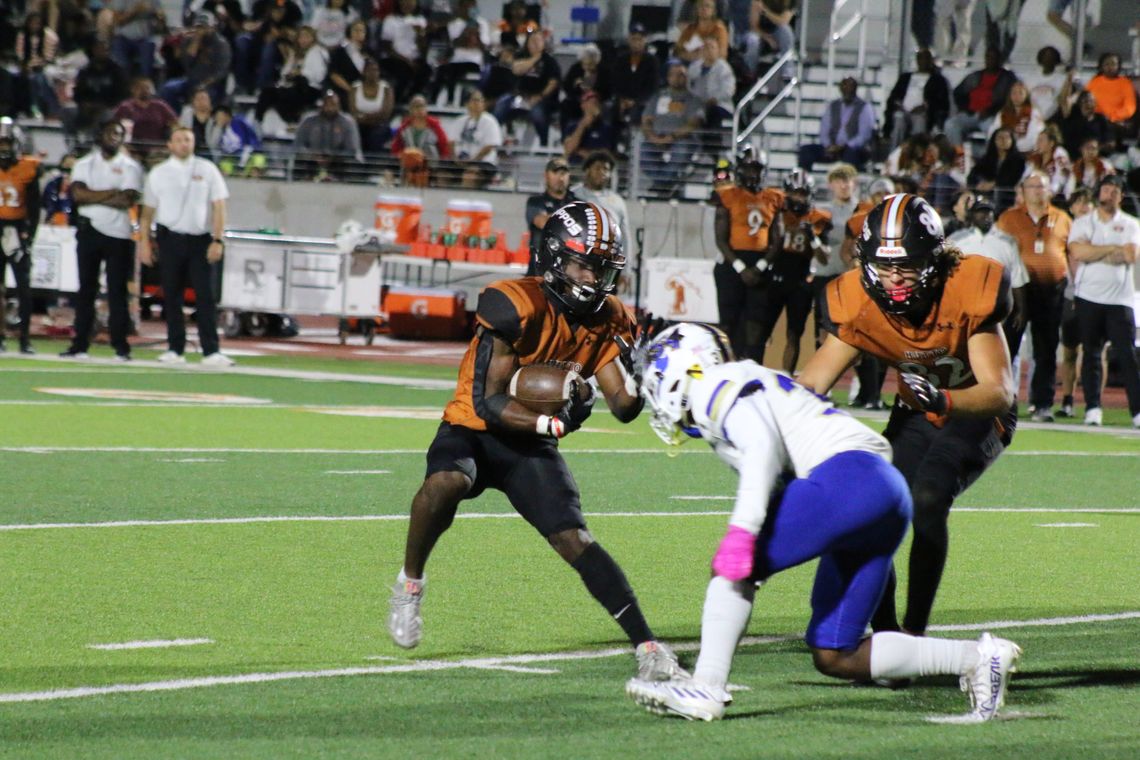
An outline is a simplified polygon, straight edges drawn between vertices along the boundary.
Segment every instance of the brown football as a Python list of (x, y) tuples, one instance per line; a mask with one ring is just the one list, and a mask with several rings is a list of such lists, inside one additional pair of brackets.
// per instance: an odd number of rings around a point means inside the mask
[(547, 365), (528, 365), (520, 368), (511, 379), (509, 387), (509, 395), (516, 401), (527, 408), (540, 414), (553, 415), (560, 411), (569, 399), (575, 382), (582, 382), (581, 378), (576, 372)]

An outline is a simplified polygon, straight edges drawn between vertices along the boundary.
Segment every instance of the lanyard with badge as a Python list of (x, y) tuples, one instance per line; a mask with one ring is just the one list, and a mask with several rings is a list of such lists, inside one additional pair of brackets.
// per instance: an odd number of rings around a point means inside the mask
[(1052, 215), (1047, 210), (1042, 218), (1035, 223), (1036, 238), (1034, 242), (1034, 253), (1038, 255), (1044, 254), (1045, 250), (1045, 245), (1041, 223), (1043, 220), (1047, 229), (1052, 230), (1055, 221)]

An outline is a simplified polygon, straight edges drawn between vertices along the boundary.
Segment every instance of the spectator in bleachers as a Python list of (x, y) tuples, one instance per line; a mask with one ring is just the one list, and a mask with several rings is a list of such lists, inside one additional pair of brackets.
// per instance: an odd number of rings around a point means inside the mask
[(54, 62), (57, 53), (59, 40), (52, 28), (44, 26), (42, 14), (32, 11), (25, 16), (24, 22), (15, 39), (15, 57), (27, 94), (27, 107), (22, 109), (34, 116), (57, 117), (60, 108), (58, 98), (45, 72), (45, 68)]
[(714, 37), (709, 37), (704, 40), (700, 58), (689, 65), (688, 78), (690, 91), (705, 104), (705, 127), (712, 128), (722, 126), (726, 120), (731, 119), (734, 105), (733, 98), (736, 87), (736, 79), (731, 66), (723, 57), (719, 41)]
[(180, 43), (179, 56), (184, 74), (182, 78), (168, 79), (161, 89), (161, 97), (176, 111), (180, 110), (186, 97), (199, 87), (208, 89), (214, 102), (220, 102), (225, 98), (232, 54), (229, 43), (215, 28), (216, 21), (212, 13), (202, 12), (195, 16), (192, 30)]
[(75, 208), (74, 201), (71, 195), (71, 174), (78, 157), (75, 152), (69, 152), (60, 159), (57, 176), (53, 177), (44, 187), (42, 194), (42, 205), (44, 223), (51, 225), (63, 226), (72, 224)]
[(431, 162), (441, 159), (451, 158), (451, 147), (448, 138), (439, 120), (428, 114), (428, 105), (425, 97), (421, 95), (414, 95), (409, 104), (408, 116), (397, 130), (391, 148), (393, 154), (399, 157), (404, 177), (405, 183), (414, 186), (427, 186)]
[(294, 145), (296, 152), (296, 173), (304, 177), (311, 176), (316, 181), (344, 180), (351, 161), (361, 162), (363, 158), (361, 149), (359, 129), (353, 118), (341, 111), (339, 98), (334, 90), (325, 90), (320, 105), (320, 110), (301, 121), (296, 131)]
[(606, 150), (598, 150), (589, 154), (583, 163), (583, 181), (571, 187), (571, 191), (577, 199), (597, 204), (611, 213), (617, 221), (627, 246), (632, 244), (633, 232), (629, 225), (628, 211), (624, 199), (613, 188), (613, 174), (616, 164), (613, 154)]
[(530, 255), (528, 265), (527, 276), (540, 275), (546, 268), (539, 260), (544, 227), (550, 216), (557, 209), (579, 199), (569, 189), (570, 168), (566, 160), (560, 157), (554, 157), (547, 162), (544, 169), (544, 193), (529, 196), (526, 203), (525, 216), (528, 227)]
[(1015, 81), (1011, 86), (1005, 102), (1001, 109), (996, 115), (989, 130), (990, 135), (999, 128), (1007, 128), (1013, 132), (1017, 149), (1025, 155), (1035, 149), (1037, 137), (1045, 125), (1040, 113), (1031, 102), (1027, 86), (1022, 81)]
[(357, 11), (350, 7), (347, 0), (326, 0), (326, 6), (315, 8), (307, 24), (315, 29), (318, 44), (330, 50), (342, 45), (346, 39), (348, 26), (359, 18)]
[(928, 147), (927, 152), (932, 154), (928, 160), (930, 165), (928, 171), (920, 183), (920, 193), (942, 216), (951, 213), (954, 200), (962, 185), (956, 174), (956, 168), (958, 161), (958, 147), (953, 145), (944, 135), (938, 135)]
[(359, 126), (362, 148), (365, 153), (378, 153), (385, 150), (391, 137), (390, 123), (394, 107), (394, 92), (392, 87), (381, 78), (379, 63), (371, 58), (366, 58), (364, 64), (363, 78), (354, 84), (350, 98), (350, 112)]
[(514, 48), (520, 50), (525, 48), (527, 39), (536, 32), (541, 32), (541, 27), (538, 22), (528, 16), (528, 10), (526, 0), (511, 0), (507, 8), (507, 14), (499, 23), (500, 38), (499, 43), (502, 48)]
[(883, 164), (882, 176), (896, 178), (903, 177), (924, 176), (927, 168), (924, 164), (927, 146), (931, 143), (930, 136), (925, 133), (917, 133), (904, 140), (888, 154)]
[(986, 46), (997, 51), (1001, 62), (1007, 61), (1016, 44), (1020, 16), (1025, 4), (1024, 0), (984, 0), (984, 4), (986, 19)]
[(75, 109), (74, 119), (64, 118), (70, 133), (86, 132), (94, 127), (120, 102), (128, 95), (128, 81), (125, 72), (112, 59), (108, 42), (97, 39), (90, 44), (89, 63), (78, 72), (74, 92)]
[(991, 47), (986, 50), (984, 68), (967, 75), (952, 92), (958, 113), (948, 119), (945, 125), (945, 133), (954, 144), (963, 146), (966, 136), (976, 130), (987, 132), (991, 120), (1005, 103), (1009, 90), (1016, 78), (1010, 70), (1002, 66), (999, 51)]
[(350, 99), (355, 84), (361, 80), (365, 61), (370, 56), (366, 47), (368, 38), (367, 24), (362, 20), (357, 19), (349, 24), (346, 39), (330, 52), (328, 75), (329, 81), (338, 91), (343, 107), (349, 108), (351, 104)]
[(980, 192), (990, 193), (994, 200), (995, 210), (999, 215), (1014, 203), (1015, 189), (1024, 173), (1026, 164), (1021, 152), (1016, 149), (1013, 132), (1007, 128), (999, 128), (990, 137), (984, 154), (974, 166), (967, 178), (967, 184)]
[(1100, 156), (1099, 149), (1099, 142), (1094, 138), (1088, 138), (1081, 146), (1078, 159), (1073, 163), (1072, 171), (1065, 189), (1065, 197), (1072, 197), (1075, 191), (1080, 188), (1092, 191), (1098, 187), (1101, 179), (1116, 172), (1112, 164)]
[(114, 32), (111, 42), (111, 55), (123, 70), (129, 74), (133, 72), (153, 79), (155, 52), (155, 36), (162, 33), (165, 28), (165, 15), (158, 0), (106, 0), (105, 7), (114, 14)]
[(478, 86), (488, 100), (488, 102), (495, 103), (504, 95), (513, 94), (517, 83), (517, 78), (513, 70), (513, 66), (518, 50), (513, 47), (503, 47), (498, 53), (497, 57), (485, 68)]
[(504, 126), (510, 124), (512, 112), (524, 112), (536, 130), (540, 142), (543, 146), (547, 145), (550, 120), (557, 107), (561, 70), (557, 62), (546, 50), (546, 41), (542, 32), (535, 32), (527, 38), (525, 50), (517, 55), (512, 65), (512, 71), (517, 78), (515, 95), (507, 94), (499, 98), (494, 109), (497, 120)]
[(472, 90), (467, 96), (465, 117), (456, 121), (452, 139), (453, 150), (459, 184), (468, 188), (481, 188), (486, 186), (497, 172), (498, 150), (502, 145), (502, 129), (494, 116), (486, 111), (486, 99), (480, 91)]
[(916, 54), (916, 72), (901, 72), (888, 97), (884, 119), (884, 128), (890, 130), (890, 142), (892, 147), (898, 146), (909, 135), (942, 129), (950, 110), (950, 91), (948, 82), (934, 62), (933, 54), (928, 49), (920, 49)]
[[(446, 92), (449, 102), (456, 103), (456, 91), (460, 84), (470, 78), (478, 79), (483, 71), (488, 47), (483, 41), (483, 32), (477, 22), (483, 19), (470, 19), (462, 22), (462, 26), (456, 28), (453, 21), (448, 28), (448, 33), (455, 29), (455, 36), (450, 38), (450, 45), (447, 60), (436, 67), (431, 90), (431, 100), (435, 102), (441, 90)], [(465, 0), (469, 5), (471, 0)]]
[(970, 208), (980, 194), (976, 194), (968, 188), (960, 191), (954, 201), (951, 214), (943, 217), (944, 235), (948, 238), (953, 234), (970, 226), (968, 216)]
[(225, 104), (219, 104), (214, 110), (212, 119), (207, 134), (207, 155), (215, 159), (219, 168), (226, 177), (236, 174), (247, 177), (259, 177), (263, 175), (267, 165), (267, 159), (261, 151), (261, 141), (252, 125), (242, 117), (234, 115), (231, 108)]
[(256, 0), (251, 12), (253, 30), (239, 36), (235, 42), (234, 73), (238, 86), (247, 92), (255, 94), (274, 85), (278, 78), (280, 65), (284, 59), (282, 40), (288, 38), (289, 44), (302, 18), (301, 9), (291, 0)]
[(972, 17), (976, 0), (934, 0), (934, 48), (944, 61), (962, 61), (969, 56), (972, 33)]
[(182, 126), (190, 128), (195, 137), (195, 154), (206, 157), (210, 156), (210, 142), (207, 136), (208, 130), (213, 121), (213, 103), (208, 90), (199, 87), (192, 95), (188, 104), (184, 106), (179, 116), (178, 123)]
[(410, 93), (418, 92), (426, 85), (428, 72), (424, 58), (427, 21), (418, 11), (415, 0), (399, 0), (397, 11), (385, 17), (380, 34), (381, 67), (387, 79), (397, 87), (397, 102), (403, 102)]
[(666, 85), (647, 105), (642, 116), (642, 142), (640, 156), (642, 174), (656, 186), (650, 189), (668, 192), (687, 166), (699, 144), (694, 134), (703, 124), (704, 104), (689, 91), (686, 63), (674, 59), (667, 66)]
[[(206, 0), (201, 6), (200, 10), (213, 13), (217, 21), (217, 30), (230, 44), (233, 51), (236, 41), (246, 30), (246, 16), (242, 4), (239, 0)], [(192, 23), (194, 13), (189, 12), (193, 4), (184, 7), (184, 22)]]
[[(751, 71), (757, 71), (762, 45), (768, 49), (773, 50), (779, 58), (795, 47), (795, 34), (791, 26), (796, 10), (797, 0), (753, 0), (750, 18), (750, 30), (745, 58)], [(785, 80), (790, 79), (794, 72), (794, 64), (790, 61), (782, 68), (781, 75)]]
[[(678, 35), (690, 24), (698, 20), (700, 0), (671, 0), (671, 11), (670, 15), (673, 20), (673, 24)], [(726, 20), (730, 18), (730, 0), (715, 0), (715, 11), (718, 18)]]
[(261, 122), (271, 107), (286, 122), (296, 122), (306, 110), (310, 109), (321, 93), (321, 87), (328, 74), (328, 52), (316, 43), (315, 30), (305, 25), (296, 33), (296, 43), (287, 49), (280, 79), (277, 86), (262, 91), (256, 106), (256, 117)]
[(580, 100), (581, 115), (577, 121), (567, 126), (570, 132), (563, 132), (563, 153), (570, 162), (575, 163), (582, 161), (592, 153), (599, 150), (614, 151), (617, 145), (618, 132), (596, 93), (587, 90)]
[(1079, 152), (1080, 146), (1089, 138), (1097, 139), (1103, 151), (1111, 152), (1116, 144), (1111, 135), (1108, 120), (1097, 111), (1096, 97), (1086, 90), (1081, 92), (1077, 99), (1075, 106), (1070, 105), (1063, 97), (1059, 105), (1059, 125), (1062, 133), (1064, 147), (1072, 154)]
[(728, 30), (723, 21), (717, 16), (716, 0), (696, 0), (697, 18), (685, 26), (674, 47), (674, 56), (688, 64), (700, 59), (705, 38), (713, 37), (718, 40), (722, 58), (727, 53), (729, 42)]
[(1061, 133), (1055, 124), (1049, 124), (1038, 136), (1034, 150), (1025, 157), (1028, 168), (1040, 170), (1049, 177), (1050, 198), (1060, 196), (1060, 201), (1064, 200), (1064, 191), (1068, 184), (1072, 171), (1072, 162), (1070, 156), (1061, 143)]
[(1043, 120), (1050, 121), (1058, 111), (1059, 101), (1067, 80), (1071, 80), (1072, 74), (1059, 67), (1063, 60), (1061, 53), (1052, 45), (1041, 48), (1038, 52), (1036, 60), (1041, 69), (1037, 72), (1030, 72), (1021, 78), (1029, 89), (1033, 105), (1040, 112)]
[(61, 55), (87, 48), (94, 39), (94, 17), (85, 0), (59, 0), (46, 6), (44, 19), (45, 25), (54, 29), (59, 36)]
[(647, 49), (646, 27), (640, 23), (632, 23), (628, 38), (628, 48), (616, 56), (611, 72), (610, 80), (613, 84), (613, 93), (616, 99), (617, 120), (624, 124), (639, 124), (643, 107), (656, 92), (659, 86), (659, 66), (657, 58)]
[(1098, 64), (1098, 73), (1086, 84), (1086, 89), (1096, 97), (1096, 110), (1108, 120), (1115, 145), (1122, 144), (1125, 137), (1135, 135), (1130, 123), (1137, 111), (1136, 89), (1130, 77), (1120, 75), (1120, 57), (1114, 53), (1105, 53), (1100, 58)]
[(865, 164), (869, 154), (869, 144), (874, 132), (875, 118), (873, 106), (857, 96), (858, 82), (852, 77), (845, 77), (838, 85), (841, 97), (830, 102), (823, 112), (820, 127), (820, 143), (801, 145), (799, 152), (799, 166), (810, 172), (815, 162), (825, 161), (829, 162), (842, 161), (860, 168)]
[(602, 54), (596, 44), (586, 43), (579, 51), (578, 61), (571, 65), (562, 80), (561, 121), (561, 128), (564, 135), (569, 133), (572, 124), (576, 124), (582, 115), (580, 104), (583, 94), (589, 91), (596, 93), (603, 104), (609, 101), (611, 91), (608, 71), (602, 65)]
[(155, 90), (153, 82), (145, 76), (139, 76), (132, 80), (130, 86), (130, 98), (120, 103), (112, 114), (112, 118), (126, 126), (129, 147), (139, 157), (145, 157), (151, 150), (162, 147), (171, 128), (178, 123), (178, 116), (164, 100), (155, 98)]
[(468, 27), (474, 25), (479, 43), (484, 52), (489, 52), (494, 42), (491, 35), (490, 24), (479, 13), (477, 0), (458, 0), (455, 7), (455, 11), (448, 23), (447, 28), (449, 39), (454, 42), (466, 31)]

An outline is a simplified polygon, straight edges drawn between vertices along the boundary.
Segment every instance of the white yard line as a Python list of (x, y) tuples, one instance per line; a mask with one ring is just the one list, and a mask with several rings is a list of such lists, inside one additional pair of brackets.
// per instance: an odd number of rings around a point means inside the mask
[(211, 638), (186, 638), (184, 639), (158, 640), (140, 640), (116, 643), (96, 644), (88, 644), (87, 649), (110, 651), (181, 647), (201, 645), (215, 643)]
[(1073, 522), (1069, 523), (1061, 522), (1053, 523), (1035, 524), (1034, 527), (1045, 528), (1096, 528), (1100, 525), (1093, 523)]
[(327, 470), (322, 474), (331, 475), (364, 475), (391, 474), (390, 470), (378, 469), (380, 470)]
[[(503, 670), (514, 672), (544, 674), (548, 670), (525, 668), (531, 664), (630, 656), (629, 647), (616, 648), (537, 654), (527, 654), (459, 660), (422, 660), (392, 665), (315, 670), (255, 673), (201, 677), (139, 683), (81, 687), (27, 692), (0, 693), (0, 703), (38, 702), (117, 694), (159, 692), (226, 685), (256, 684), (282, 681), (452, 670), (466, 668)], [(1010, 620), (961, 625), (931, 626), (931, 631), (976, 631), (1012, 628), (1098, 623), (1140, 619), (1140, 610), (1123, 613), (1023, 620), (1019, 621)], [(748, 637), (740, 642), (745, 646), (798, 640), (801, 634), (769, 637)], [(675, 645), (674, 650), (693, 651), (700, 645), (694, 641)]]

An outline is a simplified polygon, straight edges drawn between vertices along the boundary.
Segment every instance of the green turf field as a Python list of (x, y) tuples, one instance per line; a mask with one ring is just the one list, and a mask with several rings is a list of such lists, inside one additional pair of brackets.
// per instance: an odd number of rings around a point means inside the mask
[[(1140, 669), (1140, 437), (1123, 427), (1095, 432), (1022, 428), (1009, 452), (962, 498), (951, 518), (952, 551), (933, 622), (970, 639), (990, 623), (1026, 650), (1007, 699), (1007, 719), (981, 726), (940, 725), (926, 718), (965, 712), (965, 697), (951, 680), (932, 681), (898, 692), (834, 682), (816, 673), (799, 638), (808, 615), (811, 566), (776, 577), (758, 594), (755, 614), (731, 680), (740, 687), (725, 722), (697, 725), (645, 714), (622, 693), (634, 664), (618, 628), (591, 599), (576, 577), (496, 493), (466, 504), (430, 562), (424, 643), (410, 654), (391, 645), (384, 627), (388, 589), (401, 562), (406, 513), (455, 370), (441, 367), (269, 357), (241, 362), (239, 374), (0, 358), (0, 564), (0, 757), (415, 757), (835, 757), (1140, 757)], [(709, 559), (723, 529), (735, 478), (697, 441), (670, 459), (642, 419), (623, 427), (601, 409), (564, 444), (592, 530), (625, 569), (656, 632), (693, 660)], [(100, 645), (194, 639), (201, 643), (166, 648), (91, 648)]]

